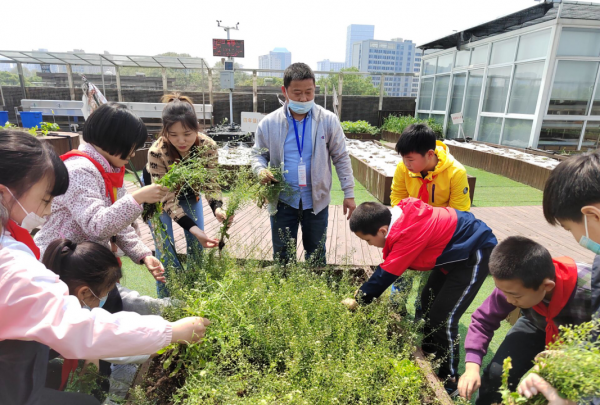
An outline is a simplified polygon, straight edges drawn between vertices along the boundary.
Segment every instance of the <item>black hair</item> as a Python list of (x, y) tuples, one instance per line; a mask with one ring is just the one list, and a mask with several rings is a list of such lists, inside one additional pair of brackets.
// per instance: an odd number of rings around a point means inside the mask
[[(69, 185), (69, 177), (67, 169), (50, 144), (41, 141), (28, 133), (17, 130), (0, 130), (0, 183), (10, 189), (17, 199), (42, 179), (47, 177), (49, 181), (48, 193), (53, 197), (66, 193)], [(0, 233), (9, 219), (9, 213), (13, 202), (1, 202), (0, 207)]]
[[(162, 96), (161, 101), (166, 104), (162, 112), (162, 125), (161, 135), (166, 144), (169, 155), (175, 158), (180, 155), (176, 147), (172, 145), (168, 138), (168, 132), (171, 126), (178, 122), (185, 128), (197, 133), (200, 129), (200, 127), (192, 99), (177, 92)], [(193, 146), (199, 146), (199, 140), (198, 136)]]
[(97, 146), (108, 153), (115, 156), (119, 155), (123, 159), (127, 159), (133, 151), (142, 147), (147, 140), (148, 136), (147, 129), (142, 120), (137, 116), (123, 104), (111, 102), (102, 105), (89, 116), (85, 123), (83, 131), (83, 137), (84, 141), (93, 145)]
[(392, 216), (391, 212), (387, 207), (380, 203), (376, 202), (364, 202), (357, 207), (352, 214), (349, 225), (352, 232), (360, 232), (366, 235), (370, 235), (375, 236), (381, 227), (390, 224)]
[(42, 259), (44, 265), (58, 275), (61, 280), (69, 287), (69, 293), (75, 296), (75, 290), (81, 286), (88, 286), (95, 294), (99, 294), (115, 285), (122, 276), (121, 268), (117, 259), (111, 250), (107, 247), (94, 242), (85, 242), (78, 244), (66, 239), (57, 239), (49, 244)]
[(497, 279), (502, 280), (520, 280), (525, 288), (537, 290), (542, 284), (545, 279), (555, 280), (555, 269), (551, 255), (547, 249), (533, 240), (520, 236), (510, 236), (495, 247), (490, 257), (489, 264), (490, 274)]
[(543, 194), (543, 211), (545, 219), (552, 225), (557, 225), (560, 220), (569, 220), (579, 223), (583, 220), (582, 208), (587, 205), (600, 203), (600, 150), (571, 157), (559, 164), (552, 172), (546, 182)]
[(398, 140), (395, 149), (402, 157), (409, 154), (415, 152), (421, 155), (425, 155), (430, 150), (436, 150), (436, 136), (433, 130), (427, 124), (412, 124), (405, 129)]
[(284, 87), (287, 89), (292, 81), (300, 81), (308, 79), (312, 79), (315, 84), (315, 76), (313, 71), (308, 65), (304, 63), (299, 62), (290, 65), (285, 69), (284, 74), (283, 83), (284, 81)]

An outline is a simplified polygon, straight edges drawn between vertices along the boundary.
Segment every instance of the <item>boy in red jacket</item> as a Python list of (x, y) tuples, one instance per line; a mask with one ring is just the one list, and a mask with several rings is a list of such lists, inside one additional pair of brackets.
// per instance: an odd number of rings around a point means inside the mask
[(350, 220), (350, 229), (360, 238), (375, 246), (383, 248), (383, 262), (357, 292), (358, 302), (369, 303), (380, 295), (409, 268), (418, 271), (432, 271), (421, 297), (421, 305), (426, 311), (426, 320), (422, 347), (426, 353), (436, 355), (442, 362), (437, 375), (445, 381), (445, 388), (452, 397), (457, 394), (459, 346), (458, 324), (461, 316), (471, 303), (487, 276), (489, 256), (497, 241), (490, 228), (471, 214), (451, 208), (433, 207), (415, 198), (406, 198), (391, 210), (379, 203), (369, 202), (361, 204), (354, 212)]

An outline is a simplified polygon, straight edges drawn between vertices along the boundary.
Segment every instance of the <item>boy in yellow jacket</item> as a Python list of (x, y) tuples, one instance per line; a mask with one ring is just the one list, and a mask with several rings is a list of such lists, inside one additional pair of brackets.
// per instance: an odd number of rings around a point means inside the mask
[(391, 193), (391, 205), (395, 206), (403, 199), (410, 197), (415, 197), (435, 207), (450, 207), (462, 211), (469, 211), (471, 204), (466, 170), (450, 153), (448, 148), (443, 142), (437, 141), (435, 133), (426, 124), (413, 124), (406, 128), (396, 145), (396, 150), (402, 157), (403, 161), (398, 164), (393, 178)]

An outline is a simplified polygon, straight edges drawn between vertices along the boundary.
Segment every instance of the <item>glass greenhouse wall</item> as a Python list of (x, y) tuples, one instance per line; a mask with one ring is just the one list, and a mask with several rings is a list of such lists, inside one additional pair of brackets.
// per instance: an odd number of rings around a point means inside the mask
[(599, 148), (600, 142), (600, 21), (565, 19), (558, 19), (470, 43), (459, 50), (453, 48), (426, 54), (423, 58), (423, 70), (420, 79), (416, 115), (423, 118), (431, 117), (444, 125), (445, 136), (450, 139), (461, 137), (458, 125), (452, 124), (451, 114), (462, 111), (464, 119), (463, 130), (465, 136), (480, 141), (521, 148), (529, 147), (554, 150), (585, 150)]

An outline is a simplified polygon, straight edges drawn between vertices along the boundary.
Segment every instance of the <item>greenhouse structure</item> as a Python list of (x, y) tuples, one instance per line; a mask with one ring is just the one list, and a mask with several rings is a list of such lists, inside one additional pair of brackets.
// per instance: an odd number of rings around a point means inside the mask
[[(547, 1), (518, 12), (422, 45), (424, 55), (415, 115), (421, 118), (431, 117), (444, 126), (445, 137), (452, 138), (469, 137), (474, 140), (513, 147), (568, 151), (595, 149), (599, 147), (600, 131), (600, 4), (569, 1), (555, 2)], [(463, 112), (463, 124), (453, 124), (451, 114)]]

